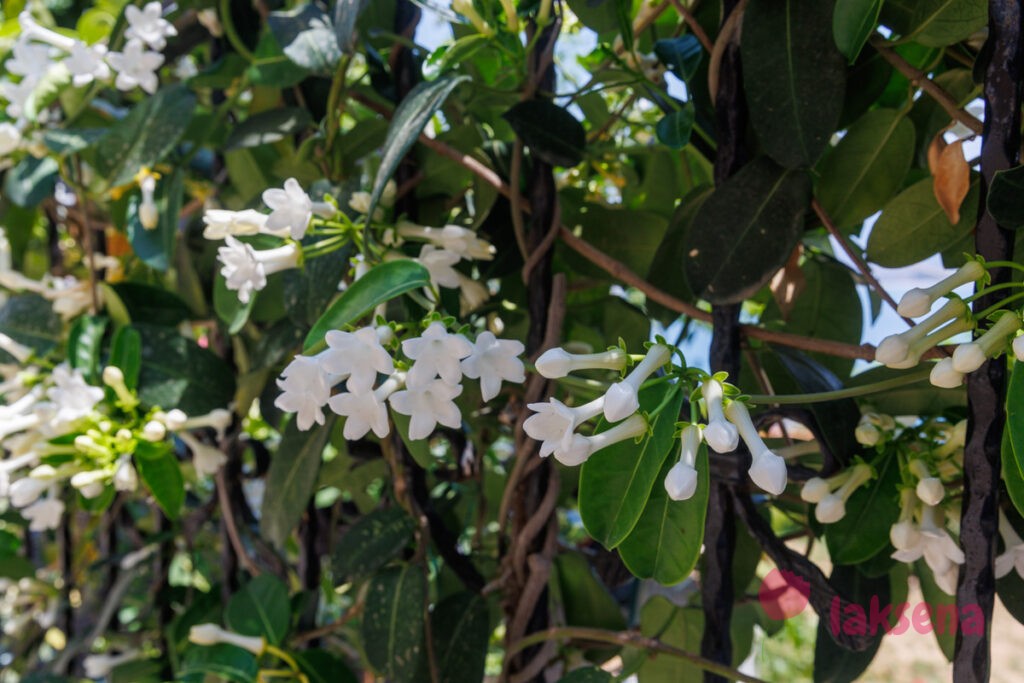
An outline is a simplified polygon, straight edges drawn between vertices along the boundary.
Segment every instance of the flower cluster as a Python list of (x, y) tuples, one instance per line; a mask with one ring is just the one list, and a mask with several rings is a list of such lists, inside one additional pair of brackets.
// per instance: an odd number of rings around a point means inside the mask
[(890, 540), (895, 550), (891, 557), (902, 562), (913, 562), (923, 558), (933, 574), (937, 585), (948, 594), (955, 593), (959, 567), (964, 561), (964, 555), (946, 528), (946, 512), (940, 504), (931, 505), (919, 499), (914, 489), (908, 488), (901, 491), (901, 511), (899, 519), (890, 529)]
[[(162, 17), (162, 3), (153, 1), (140, 8), (130, 4), (125, 9), (126, 28), (124, 36), (127, 41), (121, 51), (109, 51), (104, 44), (90, 44), (44, 27), (26, 9), (18, 16), (21, 32), (11, 49), (11, 56), (4, 65), (8, 73), (19, 77), (19, 81), (6, 80), (0, 83), (0, 97), (7, 101), (6, 112), (11, 119), (22, 120), (28, 116), (28, 103), (36, 88), (51, 71), (58, 66), (66, 71), (75, 88), (112, 79), (119, 90), (128, 91), (138, 87), (150, 94), (155, 93), (158, 86), (157, 70), (165, 63), (161, 52), (166, 45), (166, 39), (177, 34), (173, 25)], [(17, 128), (8, 123), (0, 135), (0, 155), (5, 147), (12, 151), (11, 139), (20, 140), (20, 133), (14, 138)]]
[[(452, 428), (461, 427), (461, 411), (454, 401), (463, 391), (463, 377), (479, 380), (484, 401), (497, 397), (503, 381), (522, 383), (525, 379), (525, 368), (519, 357), (524, 347), (519, 341), (499, 339), (489, 331), (480, 332), (473, 343), (462, 333), (451, 333), (442, 321), (432, 321), (421, 335), (398, 341), (391, 326), (364, 327), (351, 332), (336, 330), (327, 333), (325, 350), (313, 356), (298, 355), (286, 366), (277, 382), (282, 392), (274, 402), (277, 407), (296, 414), (296, 423), (302, 431), (325, 422), (324, 407), (345, 418), (343, 434), (349, 440), (360, 439), (371, 431), (381, 439), (390, 432), (386, 403), (396, 412), (410, 417), (409, 438), (426, 439), (439, 424)], [(393, 353), (399, 350), (406, 360), (397, 359)], [(331, 394), (337, 386), (341, 391)]]

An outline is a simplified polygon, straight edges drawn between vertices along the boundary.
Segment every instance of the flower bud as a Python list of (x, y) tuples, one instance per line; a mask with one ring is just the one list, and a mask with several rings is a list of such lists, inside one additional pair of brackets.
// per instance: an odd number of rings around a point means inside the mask
[(118, 464), (113, 479), (116, 491), (135, 491), (138, 487), (138, 477), (131, 460), (130, 456), (123, 456), (118, 460)]
[(189, 632), (189, 641), (199, 645), (209, 646), (223, 643), (230, 644), (248, 651), (257, 656), (261, 656), (267, 646), (263, 637), (250, 637), (231, 632), (211, 623), (204, 623), (192, 627)]
[(855, 439), (859, 444), (870, 447), (877, 445), (881, 439), (881, 432), (876, 426), (869, 422), (862, 421), (855, 429)]
[(549, 379), (557, 379), (567, 376), (571, 371), (590, 369), (604, 369), (620, 371), (624, 368), (627, 360), (625, 352), (616, 348), (605, 352), (592, 354), (570, 354), (558, 346), (547, 351), (536, 360), (536, 369), (538, 373)]
[(161, 422), (156, 420), (149, 420), (144, 426), (142, 432), (142, 438), (151, 442), (157, 442), (165, 440), (167, 430), (165, 425)]
[(927, 477), (919, 480), (915, 490), (917, 497), (928, 505), (937, 505), (944, 499), (945, 489), (941, 481), (935, 477)]
[(835, 494), (829, 494), (822, 499), (817, 505), (815, 509), (815, 516), (818, 521), (823, 524), (829, 524), (837, 522), (845, 516), (846, 511), (845, 506), (845, 502), (842, 496)]
[(916, 318), (925, 315), (929, 312), (934, 301), (925, 289), (917, 288), (913, 288), (905, 293), (900, 300), (897, 308), (897, 312), (900, 316), (912, 318)]
[(1016, 360), (1024, 362), (1024, 334), (1015, 338), (1012, 343), (1012, 349), (1015, 356)]
[(832, 492), (828, 481), (820, 477), (812, 477), (806, 481), (801, 489), (801, 499), (810, 503), (819, 503)]
[(956, 388), (962, 385), (964, 381), (964, 374), (954, 370), (952, 358), (944, 358), (935, 363), (931, 371), (929, 379), (931, 384), (936, 387), (949, 389)]
[(739, 433), (736, 426), (726, 420), (723, 409), (723, 400), (724, 392), (721, 383), (712, 378), (708, 378), (701, 384), (701, 392), (703, 397), (708, 418), (708, 423), (704, 430), (704, 437), (710, 448), (719, 453), (729, 453), (737, 448), (739, 440)]
[(665, 488), (670, 498), (675, 501), (687, 500), (693, 496), (696, 490), (698, 482), (698, 473), (696, 469), (683, 461), (679, 461), (671, 468), (664, 481)]
[(611, 422), (616, 422), (623, 419), (636, 412), (639, 408), (639, 401), (638, 392), (642, 383), (671, 357), (671, 349), (663, 345), (657, 344), (652, 346), (644, 358), (629, 374), (626, 378), (610, 387), (606, 394), (604, 409), (604, 417)]
[(952, 358), (952, 368), (957, 372), (966, 374), (975, 371), (983, 365), (986, 359), (985, 354), (980, 344), (976, 342), (968, 342), (958, 346), (954, 352)]
[(893, 546), (898, 550), (904, 550), (915, 547), (921, 542), (921, 533), (917, 527), (910, 519), (899, 521), (890, 528), (890, 540)]
[(781, 457), (769, 450), (764, 450), (754, 457), (748, 474), (753, 482), (765, 491), (774, 495), (779, 495), (785, 490), (788, 474), (785, 460)]
[(109, 476), (109, 472), (102, 470), (89, 471), (79, 472), (72, 476), (70, 480), (71, 486), (78, 490), (85, 498), (90, 499), (96, 498), (102, 494), (105, 488), (105, 483)]

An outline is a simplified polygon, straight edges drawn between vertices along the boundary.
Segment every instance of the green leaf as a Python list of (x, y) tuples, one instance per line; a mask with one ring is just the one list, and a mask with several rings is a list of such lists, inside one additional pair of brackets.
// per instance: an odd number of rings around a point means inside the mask
[(685, 82), (689, 81), (696, 73), (702, 58), (702, 47), (697, 37), (692, 34), (687, 34), (674, 38), (655, 41), (654, 52), (657, 57), (672, 73)]
[(154, 457), (135, 457), (135, 465), (142, 480), (153, 495), (156, 501), (167, 517), (173, 520), (177, 518), (185, 497), (184, 480), (176, 457), (170, 448), (166, 447), (159, 453), (154, 453)]
[[(654, 420), (652, 427), (652, 436), (646, 437), (639, 446), (631, 440), (623, 441), (595, 453), (581, 466), (579, 492), (579, 509), (582, 521), (589, 534), (608, 549), (616, 548), (633, 530), (641, 516), (666, 459), (673, 450), (675, 443), (673, 436), (683, 398), (682, 392), (677, 392)], [(640, 410), (650, 412), (659, 405), (669, 389), (663, 384), (640, 393)], [(597, 431), (606, 430), (609, 426), (602, 419)]]
[[(0, 333), (7, 335), (17, 342), (32, 348), (37, 355), (43, 356), (62, 342), (62, 326), (61, 319), (52, 309), (49, 301), (34, 293), (27, 293), (10, 297), (0, 310)], [(0, 358), (6, 363), (11, 363), (15, 360), (0, 349)]]
[(860, 225), (864, 219), (878, 211), (901, 187), (914, 156), (915, 142), (914, 127), (901, 112), (890, 109), (876, 109), (867, 113), (851, 126), (839, 144), (825, 156), (818, 168), (820, 176), (816, 195), (825, 211), (840, 228), (851, 228)]
[(138, 383), (138, 379), (141, 366), (141, 337), (136, 330), (128, 326), (123, 326), (116, 330), (111, 341), (109, 364), (119, 368), (124, 376), (126, 385), (131, 389), (135, 389)]
[(229, 333), (233, 335), (238, 333), (245, 325), (249, 319), (258, 297), (258, 293), (251, 296), (248, 302), (243, 304), (238, 297), (238, 292), (228, 289), (225, 277), (219, 271), (214, 274), (213, 306), (218, 318), (227, 325)]
[(806, 172), (783, 169), (766, 157), (759, 157), (744, 167), (735, 175), (717, 188), (701, 207), (686, 238), (684, 270), (693, 293), (715, 304), (735, 303), (747, 298), (768, 282), (789, 257), (803, 232), (805, 211), (810, 201), (810, 181)]
[(836, 0), (834, 11), (832, 28), (835, 42), (840, 52), (853, 64), (867, 40), (874, 31), (878, 21), (880, 12), (883, 4), (883, 0)]
[(307, 129), (312, 121), (308, 110), (292, 107), (283, 107), (254, 114), (233, 128), (224, 144), (225, 151), (274, 143)]
[(358, 17), (369, 0), (336, 0), (333, 16), (334, 31), (336, 43), (341, 53), (350, 53), (355, 49), (356, 25)]
[(50, 150), (61, 155), (65, 155), (81, 151), (91, 146), (107, 133), (107, 128), (89, 128), (87, 129), (54, 129), (43, 131), (42, 140)]
[(867, 247), (867, 256), (870, 261), (885, 267), (902, 267), (918, 262), (957, 243), (975, 227), (980, 190), (977, 175), (971, 183), (970, 190), (961, 207), (961, 220), (955, 225), (951, 224), (934, 196), (932, 178), (928, 177), (914, 184), (887, 203), (871, 232)]
[(363, 643), (367, 659), (376, 671), (394, 683), (411, 683), (415, 678), (422, 651), (426, 586), (421, 568), (414, 564), (384, 570), (373, 577), (367, 590), (362, 627)]
[[(357, 678), (343, 658), (325, 650), (319, 649), (313, 649), (293, 653), (300, 668), (306, 675), (311, 683), (357, 683)], [(344, 3), (339, 1), (339, 5)]]
[(665, 115), (656, 126), (656, 133), (659, 141), (673, 149), (681, 149), (688, 144), (695, 119), (695, 110), (692, 104), (688, 103), (684, 108)]
[(70, 330), (68, 341), (68, 361), (72, 368), (79, 369), (90, 384), (97, 384), (99, 359), (103, 337), (109, 320), (105, 317), (85, 315), (76, 319)]
[(847, 513), (840, 521), (825, 526), (825, 536), (831, 559), (836, 564), (857, 564), (872, 558), (889, 546), (889, 529), (898, 520), (900, 511), (898, 487), (901, 481), (897, 458), (885, 455), (872, 462), (879, 476), (855, 491), (846, 504)]
[(207, 647), (190, 645), (187, 651), (181, 668), (178, 672), (179, 679), (194, 683), (201, 683), (212, 676), (235, 683), (251, 683), (256, 680), (258, 667), (255, 655), (236, 646), (225, 644), (218, 644)]
[(157, 287), (136, 282), (121, 282), (110, 287), (126, 310), (132, 321), (139, 323), (170, 327), (176, 326), (190, 317), (191, 312), (187, 304), (173, 292)]
[(594, 667), (587, 667), (574, 670), (559, 680), (558, 683), (610, 683), (614, 680), (611, 674), (601, 669)]
[(928, 47), (943, 47), (964, 40), (986, 25), (988, 18), (987, 2), (983, 0), (919, 0), (914, 6), (914, 11), (910, 24), (910, 37), (917, 42)]
[(438, 683), (474, 683), (485, 680), (485, 664), (491, 632), (487, 604), (483, 597), (469, 592), (460, 592), (447, 597), (436, 605), (431, 614), (433, 646), (439, 674)]
[(698, 472), (697, 490), (689, 500), (675, 501), (670, 498), (663, 484), (666, 476), (677, 461), (674, 452), (666, 459), (643, 513), (633, 530), (618, 548), (625, 566), (638, 578), (652, 578), (664, 585), (673, 585), (687, 578), (699, 559), (704, 536), (704, 530), (709, 491), (709, 466), (707, 448), (702, 443), (695, 465)]
[(263, 85), (283, 89), (296, 85), (305, 79), (309, 74), (308, 70), (300, 66), (286, 56), (274, 35), (268, 30), (262, 34), (254, 52), (256, 59), (248, 68), (247, 75), (254, 85)]
[(1013, 369), (1008, 386), (1006, 404), (1007, 420), (1004, 432), (1003, 459), (1004, 480), (1012, 501), (1019, 511), (1024, 510), (1024, 363), (1014, 360)]
[(0, 556), (0, 578), (16, 580), (35, 576), (35, 569), (31, 562), (21, 556)]
[(271, 644), (281, 644), (288, 633), (291, 621), (291, 607), (287, 587), (274, 575), (264, 572), (250, 581), (233, 596), (225, 608), (224, 617), (226, 626), (232, 631), (248, 636), (264, 637)]
[[(699, 185), (683, 196), (671, 218), (668, 227), (660, 244), (653, 250), (654, 254), (646, 279), (655, 286), (683, 301), (693, 301), (693, 296), (685, 277), (680, 277), (679, 264), (684, 262), (685, 256), (686, 237), (700, 208), (713, 192), (714, 188), (709, 185)], [(647, 305), (649, 310), (667, 320), (675, 320), (679, 314), (648, 299)]]
[(469, 76), (444, 76), (434, 81), (420, 83), (404, 98), (396, 110), (389, 126), (384, 146), (384, 152), (375, 178), (367, 215), (372, 216), (387, 183), (408, 151), (416, 141), (426, 125), (443, 104), (452, 91), (461, 83), (470, 80)]
[[(866, 650), (858, 651), (849, 650), (836, 643), (833, 636), (833, 628), (842, 629), (844, 623), (856, 617), (852, 614), (841, 613), (833, 620), (831, 611), (825, 618), (819, 619), (814, 654), (814, 683), (851, 683), (859, 677), (872, 661), (880, 645), (884, 632), (880, 629)], [(854, 566), (834, 566), (829, 582), (839, 593), (861, 608), (867, 618), (864, 622), (865, 628), (870, 627), (871, 601), (875, 600), (882, 610), (891, 603), (889, 576), (873, 579), (863, 576)]]
[(750, 120), (766, 153), (787, 168), (812, 167), (825, 149), (842, 113), (846, 73), (846, 61), (833, 42), (824, 37), (832, 33), (832, 3), (820, 0), (752, 0), (744, 13), (741, 46), (744, 88), (750, 113)]
[(308, 503), (313, 495), (324, 449), (327, 443), (335, 417), (333, 413), (328, 413), (325, 425), (304, 432), (299, 430), (295, 420), (290, 421), (285, 429), (280, 445), (271, 461), (261, 513), (260, 528), (262, 536), (277, 547), (281, 547), (305, 511)]
[(565, 109), (547, 100), (528, 100), (517, 103), (502, 115), (516, 133), (536, 157), (553, 166), (572, 167), (581, 162), (586, 145), (586, 134), (582, 124)]
[[(653, 597), (644, 604), (640, 613), (640, 625), (643, 635), (656, 638), (662, 642), (688, 652), (700, 652), (702, 635), (704, 628), (703, 612), (698, 608), (679, 608), (664, 597), (658, 595)], [(638, 673), (639, 680), (645, 683), (680, 683), (684, 681), (703, 681), (703, 670), (683, 659), (663, 657), (646, 657)]]
[(230, 368), (215, 354), (180, 335), (176, 329), (144, 325), (134, 325), (142, 340), (141, 366), (139, 377), (139, 398), (148, 407), (160, 407), (166, 411), (177, 407), (189, 415), (200, 415), (228, 405), (234, 394), (234, 375)]
[(326, 310), (307, 335), (304, 345), (304, 351), (308, 351), (322, 342), (328, 331), (342, 328), (346, 325), (353, 323), (376, 306), (404, 293), (430, 285), (429, 273), (421, 264), (409, 259), (385, 262), (376, 266), (356, 281)]
[[(352, 245), (347, 244), (339, 249), (306, 261), (301, 269), (289, 269), (282, 275), (283, 287), (284, 305), (291, 320), (305, 328), (312, 326), (326, 309), (331, 300), (337, 293), (337, 287), (341, 274), (347, 270), (350, 256), (352, 252)], [(308, 237), (309, 243), (315, 242), (316, 238)]]
[(559, 591), (567, 625), (573, 626), (597, 628), (615, 631), (626, 629), (626, 624), (621, 609), (607, 587), (598, 579), (586, 556), (578, 552), (565, 552), (556, 556), (555, 565)]
[[(942, 618), (936, 612), (941, 609), (945, 612), (950, 609), (954, 610), (954, 614), (958, 614), (955, 596), (946, 593), (936, 584), (933, 572), (923, 559), (914, 563), (914, 572), (919, 580), (921, 592), (925, 602), (931, 609), (932, 615), (926, 622), (932, 625), (931, 630), (935, 637), (936, 641), (946, 660), (952, 662), (955, 649), (956, 629), (949, 628), (949, 617)], [(913, 612), (908, 609), (907, 619), (913, 619)], [(974, 609), (981, 609), (974, 605)]]
[(413, 519), (401, 508), (390, 508), (375, 511), (358, 519), (353, 525), (341, 538), (332, 556), (332, 566), (335, 578), (339, 582), (369, 575), (399, 555), (412, 541), (416, 525)]
[(330, 17), (314, 3), (307, 3), (290, 10), (270, 12), (267, 22), (273, 34), (284, 53), (292, 62), (312, 72), (323, 74), (329, 74), (338, 63), (341, 57), (341, 53)]
[(5, 172), (4, 176), (3, 195), (17, 206), (28, 208), (34, 207), (48, 197), (52, 196), (58, 176), (58, 163), (50, 157), (36, 158), (28, 155), (12, 168)]
[(184, 85), (178, 84), (161, 89), (154, 95), (142, 99), (125, 118), (110, 128), (109, 132), (95, 144), (97, 176), (106, 180), (107, 187), (115, 187), (129, 183), (142, 166), (152, 167), (162, 160), (176, 145), (188, 127), (197, 99)]
[(989, 190), (986, 205), (986, 209), (1002, 227), (1016, 229), (1024, 228), (1024, 166), (1017, 166), (1013, 168), (996, 172)]

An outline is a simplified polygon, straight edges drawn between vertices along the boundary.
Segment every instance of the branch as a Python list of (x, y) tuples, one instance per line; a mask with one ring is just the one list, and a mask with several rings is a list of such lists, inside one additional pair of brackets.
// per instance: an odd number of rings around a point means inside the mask
[(713, 45), (707, 34), (694, 16), (681, 0), (670, 0), (671, 3), (682, 17), (694, 35), (709, 54), (713, 51)]

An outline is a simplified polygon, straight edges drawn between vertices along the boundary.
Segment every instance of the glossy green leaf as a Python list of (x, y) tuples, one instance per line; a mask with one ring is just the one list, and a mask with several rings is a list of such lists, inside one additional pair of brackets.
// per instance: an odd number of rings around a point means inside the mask
[(197, 98), (183, 85), (178, 84), (162, 88), (154, 95), (142, 99), (129, 114), (96, 143), (96, 165), (97, 175), (106, 180), (108, 186), (113, 187), (129, 183), (142, 166), (152, 167), (162, 160), (176, 145), (189, 126)]
[(358, 680), (343, 658), (326, 650), (320, 649), (311, 649), (294, 653), (296, 661), (303, 672), (307, 677), (310, 683), (357, 683)]
[[(866, 650), (858, 651), (848, 650), (837, 643), (833, 636), (842, 634), (843, 625), (857, 616), (855, 608), (849, 606), (850, 613), (844, 613), (837, 608), (819, 620), (814, 655), (814, 683), (853, 683), (870, 664), (881, 643), (884, 632), (880, 629)], [(878, 609), (883, 609), (891, 604), (889, 576), (871, 579), (861, 574), (855, 567), (839, 565), (834, 567), (829, 582), (840, 594), (858, 606), (865, 616), (865, 628), (870, 627), (871, 601), (876, 600)]]
[[(950, 613), (958, 614), (955, 596), (946, 593), (936, 584), (933, 572), (923, 559), (914, 562), (914, 572), (919, 581), (920, 589), (925, 602), (932, 611), (932, 616), (926, 620), (944, 657), (951, 662), (954, 656), (956, 635), (956, 628), (951, 629), (949, 617)], [(913, 613), (909, 609), (908, 619), (913, 619)]]
[[(289, 269), (282, 274), (283, 286), (284, 306), (290, 319), (304, 328), (312, 326), (326, 309), (332, 298), (336, 295), (338, 283), (342, 275), (348, 268), (349, 260), (352, 253), (352, 245), (345, 244), (342, 248), (306, 261), (301, 269)], [(309, 243), (316, 242), (316, 237), (306, 237)]]
[(553, 166), (571, 167), (579, 164), (583, 157), (586, 141), (586, 133), (581, 123), (565, 109), (547, 100), (527, 100), (516, 104), (507, 111), (503, 115), (516, 133), (535, 156)]
[(682, 80), (688, 82), (695, 74), (701, 62), (703, 51), (700, 42), (694, 34), (686, 34), (675, 38), (659, 40), (655, 42), (654, 51), (659, 60), (674, 74)]
[(901, 112), (890, 109), (878, 109), (869, 112), (852, 125), (838, 145), (825, 156), (818, 168), (820, 176), (816, 191), (816, 195), (825, 211), (840, 228), (853, 228), (859, 226), (864, 219), (878, 211), (901, 187), (914, 156), (915, 142), (914, 127)]
[(123, 373), (126, 385), (131, 389), (135, 389), (138, 384), (138, 379), (141, 366), (141, 337), (136, 330), (128, 326), (123, 326), (116, 330), (111, 341), (109, 364), (119, 368)]
[(833, 18), (833, 36), (839, 50), (848, 60), (852, 64), (857, 58), (866, 41), (875, 30), (884, 0), (836, 0)]
[(153, 495), (157, 503), (169, 519), (177, 519), (185, 498), (185, 490), (184, 481), (178, 461), (170, 447), (154, 453), (154, 457), (135, 457), (135, 464), (141, 479)]
[(299, 430), (294, 418), (286, 427), (277, 451), (271, 461), (261, 513), (260, 528), (262, 536), (277, 547), (281, 547), (302, 516), (314, 492), (323, 452), (328, 440), (335, 417), (333, 413), (328, 413), (325, 425), (306, 431)]
[(1004, 435), (1003, 454), (1004, 478), (1012, 501), (1019, 511), (1024, 509), (1024, 362), (1014, 361), (1007, 392), (1006, 408), (1007, 420)]
[(917, 42), (928, 47), (943, 47), (964, 40), (986, 25), (988, 17), (988, 9), (986, 0), (918, 0), (914, 6), (914, 10), (910, 23), (910, 36)]
[(354, 50), (356, 41), (356, 25), (358, 17), (369, 0), (337, 0), (334, 6), (333, 20), (336, 43), (342, 53), (350, 53)]
[[(10, 296), (0, 309), (0, 333), (8, 336), (17, 342), (33, 349), (37, 355), (43, 355), (61, 343), (62, 322), (59, 316), (53, 311), (49, 302), (39, 295), (32, 293)], [(0, 359), (9, 364), (15, 361), (4, 351), (0, 350)]]
[(307, 110), (294, 107), (282, 107), (254, 114), (233, 128), (224, 144), (225, 151), (234, 149), (274, 143), (307, 129), (311, 124), (311, 116)]
[(468, 75), (444, 76), (434, 81), (420, 83), (404, 98), (396, 110), (389, 126), (384, 146), (384, 152), (374, 180), (367, 215), (372, 216), (387, 183), (406, 154), (418, 138), (426, 125), (458, 85), (470, 79)]
[(466, 592), (461, 592), (452, 595), (439, 602), (431, 612), (432, 638), (438, 673), (438, 683), (474, 683), (485, 680), (485, 665), (491, 632), (486, 600), (481, 596)]
[(68, 361), (71, 367), (80, 370), (88, 382), (92, 384), (98, 384), (98, 369), (100, 353), (103, 339), (109, 320), (105, 317), (85, 315), (76, 319), (71, 328), (68, 340)]
[(804, 215), (810, 202), (810, 181), (806, 172), (783, 169), (766, 157), (759, 157), (744, 167), (735, 175), (717, 188), (700, 208), (685, 241), (684, 270), (691, 289), (697, 295), (717, 304), (739, 302), (751, 295), (767, 282), (787, 260), (804, 230)]
[(211, 676), (218, 680), (234, 683), (251, 683), (256, 679), (258, 668), (256, 658), (252, 653), (232, 645), (218, 644), (209, 647), (195, 646), (189, 647), (178, 675), (180, 679), (192, 683), (201, 683)]
[(28, 155), (12, 168), (4, 173), (3, 192), (4, 197), (20, 207), (29, 208), (37, 205), (48, 197), (52, 196), (57, 179), (59, 167), (56, 161), (50, 157), (36, 158)]
[(308, 351), (322, 342), (328, 331), (338, 329), (353, 323), (376, 306), (408, 291), (430, 286), (429, 272), (421, 264), (409, 259), (404, 259), (383, 263), (376, 266), (346, 289), (342, 294), (323, 314), (310, 331), (304, 342), (304, 350)]
[[(683, 398), (682, 392), (677, 392), (654, 420), (651, 437), (645, 437), (639, 446), (632, 440), (623, 441), (594, 453), (583, 465), (580, 472), (579, 507), (582, 521), (589, 534), (608, 549), (616, 548), (632, 531), (640, 518), (655, 485), (663, 464), (675, 447), (673, 436)], [(640, 406), (642, 411), (653, 411), (662, 401), (668, 391), (664, 384), (640, 392)], [(607, 429), (608, 425), (602, 420), (597, 431)]]
[(396, 507), (374, 511), (360, 518), (343, 534), (334, 551), (332, 565), (336, 581), (349, 580), (369, 575), (397, 556), (412, 540), (416, 525), (414, 520), (401, 508)]
[(996, 172), (988, 192), (986, 209), (1002, 227), (1016, 229), (1024, 228), (1024, 166), (1017, 166), (1013, 168)]
[(870, 261), (885, 267), (900, 267), (916, 263), (957, 243), (972, 230), (975, 224), (980, 191), (977, 176), (973, 180), (970, 190), (961, 207), (961, 220), (955, 225), (951, 224), (934, 196), (932, 178), (928, 177), (914, 184), (887, 203), (871, 232), (867, 247), (867, 256)]
[(141, 337), (141, 365), (139, 377), (139, 397), (145, 406), (158, 406), (165, 411), (177, 407), (189, 415), (201, 415), (229, 404), (234, 393), (235, 385), (233, 371), (217, 355), (180, 335), (176, 329), (146, 325), (134, 325)]
[(232, 631), (248, 636), (264, 637), (270, 644), (281, 644), (289, 631), (291, 620), (291, 606), (287, 587), (274, 574), (262, 573), (251, 580), (232, 596), (224, 611), (225, 625)]
[(374, 669), (389, 680), (398, 683), (412, 683), (416, 675), (422, 650), (424, 619), (425, 583), (422, 569), (414, 564), (384, 570), (373, 577), (367, 591), (362, 626), (363, 643), (367, 659)]
[(596, 575), (586, 556), (578, 552), (565, 552), (557, 556), (555, 562), (559, 591), (567, 625), (574, 626), (605, 629), (614, 631), (624, 629), (627, 625), (618, 604), (607, 588)]
[(192, 315), (188, 305), (173, 292), (158, 287), (137, 282), (121, 282), (110, 286), (130, 316), (132, 322), (169, 327), (177, 326)]
[(258, 298), (258, 293), (253, 293), (248, 302), (243, 304), (239, 299), (237, 291), (228, 289), (226, 279), (219, 271), (214, 274), (213, 301), (214, 310), (221, 321), (228, 325), (228, 332), (233, 335), (238, 333), (248, 321)]
[(741, 47), (744, 86), (752, 124), (764, 151), (787, 169), (813, 166), (827, 146), (841, 115), (845, 90), (846, 60), (832, 41), (824, 38), (832, 34), (832, 3), (819, 0), (751, 0), (744, 14)]
[(327, 74), (338, 64), (341, 54), (331, 19), (319, 6), (313, 3), (306, 3), (289, 10), (271, 12), (267, 20), (268, 25), (285, 55), (296, 65), (315, 73)]
[[(1024, 509), (1024, 471), (1022, 471), (1021, 462), (1014, 449), (1013, 442), (1015, 438), (1019, 441), (1020, 436), (1013, 437), (1013, 429), (1009, 420), (1003, 432), (1001, 448), (1001, 467), (1002, 479), (1012, 503), (1019, 513)], [(1019, 426), (1020, 419), (1019, 413), (1015, 419)], [(1020, 391), (1020, 386), (1016, 387), (1018, 395)], [(1012, 394), (1008, 394), (1009, 401)]]
[(900, 475), (898, 459), (882, 455), (872, 463), (878, 476), (870, 482), (856, 490), (846, 503), (847, 514), (839, 521), (825, 526), (825, 536), (832, 561), (836, 564), (857, 564), (870, 559), (889, 546), (889, 530), (899, 517), (899, 493)]
[[(654, 250), (654, 255), (647, 274), (647, 280), (657, 287), (683, 301), (693, 301), (693, 296), (685, 277), (680, 277), (679, 266), (685, 259), (686, 236), (692, 226), (699, 209), (712, 193), (714, 188), (709, 185), (699, 185), (684, 196), (672, 216), (660, 244)], [(651, 300), (647, 301), (648, 308), (665, 319), (674, 320), (679, 314)]]
[(680, 110), (674, 111), (662, 117), (656, 126), (656, 133), (659, 141), (673, 149), (683, 149), (689, 142), (695, 119), (695, 109), (689, 104)]
[(610, 683), (614, 680), (611, 674), (601, 669), (593, 667), (587, 667), (574, 670), (559, 680), (558, 683)]
[[(652, 598), (643, 605), (640, 614), (640, 628), (643, 635), (656, 638), (661, 642), (688, 652), (700, 652), (704, 621), (700, 608), (681, 608), (673, 604), (666, 598), (659, 595)], [(660, 657), (646, 658), (638, 673), (639, 680), (645, 683), (679, 683), (683, 681), (701, 681), (703, 677), (703, 670), (684, 659)]]
[(699, 559), (703, 540), (709, 490), (709, 468), (707, 447), (702, 444), (695, 465), (698, 472), (697, 490), (689, 500), (675, 501), (670, 498), (664, 486), (665, 477), (677, 461), (677, 454), (673, 451), (665, 461), (643, 513), (633, 530), (618, 548), (624, 564), (636, 577), (655, 580), (664, 585), (674, 585), (688, 577)]

